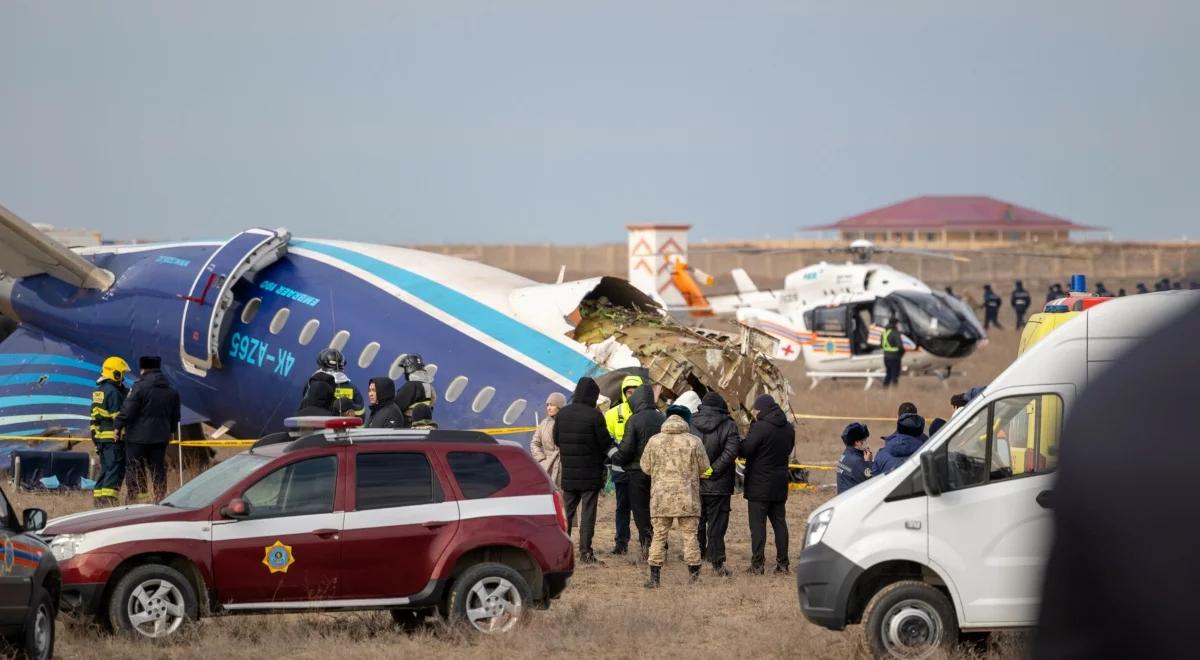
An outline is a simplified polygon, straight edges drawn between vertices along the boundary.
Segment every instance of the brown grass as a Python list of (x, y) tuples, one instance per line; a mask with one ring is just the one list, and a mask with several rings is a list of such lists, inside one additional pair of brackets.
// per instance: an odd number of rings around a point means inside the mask
[[(59, 627), (59, 657), (102, 657), (108, 660), (162, 658), (260, 658), (284, 655), (294, 658), (464, 657), (477, 658), (533, 657), (546, 658), (670, 658), (696, 656), (762, 658), (856, 658), (868, 655), (860, 626), (836, 633), (810, 624), (799, 612), (794, 575), (753, 577), (740, 573), (750, 559), (744, 500), (735, 497), (728, 539), (729, 564), (739, 572), (730, 579), (717, 579), (706, 572), (701, 585), (687, 585), (676, 536), (665, 568), (662, 590), (644, 591), (645, 566), (627, 558), (602, 555), (605, 566), (580, 566), (566, 592), (548, 611), (535, 612), (527, 624), (504, 638), (482, 638), (442, 624), (432, 624), (416, 634), (405, 634), (394, 627), (387, 613), (262, 615), (221, 617), (202, 621), (177, 640), (157, 644), (107, 635), (84, 623), (69, 621)], [(990, 380), (1013, 359), (1016, 333), (994, 333), (991, 345), (965, 365), (971, 377), (956, 379), (947, 390), (935, 381), (905, 380), (897, 391), (883, 393), (877, 389), (863, 393), (858, 385), (825, 385), (807, 393), (802, 367), (790, 367), (798, 389), (794, 402), (797, 412), (893, 417), (900, 401), (913, 400), (927, 417), (949, 416), (949, 394)], [(809, 461), (833, 461), (841, 450), (838, 435), (844, 422), (806, 422), (799, 424), (799, 455)], [(788, 507), (793, 564), (801, 547), (804, 519), (830, 495), (828, 490), (793, 494)], [(79, 494), (62, 496), (22, 493), (13, 498), (16, 507), (39, 506), (57, 515), (90, 507), (90, 498)], [(996, 634), (985, 654), (959, 650), (953, 657), (1017, 658), (1024, 655), (1024, 634)], [(602, 498), (596, 549), (607, 550), (613, 536), (612, 498)], [(890, 430), (885, 423), (871, 424), (875, 437)], [(768, 563), (775, 551), (768, 543)]]

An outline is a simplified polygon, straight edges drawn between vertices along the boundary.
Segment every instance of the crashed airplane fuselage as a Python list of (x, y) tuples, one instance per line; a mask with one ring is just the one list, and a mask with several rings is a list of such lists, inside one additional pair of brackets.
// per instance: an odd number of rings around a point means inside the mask
[(668, 396), (690, 389), (718, 389), (736, 409), (766, 390), (786, 398), (786, 383), (762, 353), (767, 337), (750, 331), (741, 336), (705, 336), (673, 324), (658, 311), (653, 301), (621, 279), (603, 277), (548, 286), (475, 262), (403, 248), (336, 241), (295, 239), (282, 230), (249, 230), (227, 241), (97, 248), (64, 254), (35, 235), (15, 235), (0, 257), (0, 312), (20, 321), (21, 327), (0, 345), (0, 436), (54, 432), (86, 437), (92, 380), (106, 355), (120, 355), (132, 364), (142, 355), (161, 355), (167, 376), (180, 391), (185, 407), (184, 424), (205, 422), (236, 437), (253, 438), (277, 429), (296, 410), (319, 351), (331, 345), (345, 353), (346, 373), (366, 398), (369, 378), (384, 376), (402, 380), (399, 355), (419, 352), (431, 367), (439, 395), (434, 415), (444, 428), (532, 427), (551, 391), (570, 391), (579, 377), (645, 367)]

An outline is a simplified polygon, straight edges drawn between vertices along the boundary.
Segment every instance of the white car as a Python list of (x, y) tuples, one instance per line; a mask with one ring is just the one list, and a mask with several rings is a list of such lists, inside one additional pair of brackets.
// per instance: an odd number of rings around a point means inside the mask
[(1128, 348), (1194, 305), (1197, 293), (1182, 291), (1122, 298), (1094, 308), (1067, 323), (1026, 352), (897, 470), (872, 478), (828, 502), (810, 515), (797, 573), (801, 610), (811, 621), (835, 631), (862, 622), (873, 654), (882, 657), (923, 657), (959, 641), (960, 635), (1031, 626), (1037, 623), (1043, 574), (1052, 539), (1053, 488), (1062, 423), (1084, 387)]

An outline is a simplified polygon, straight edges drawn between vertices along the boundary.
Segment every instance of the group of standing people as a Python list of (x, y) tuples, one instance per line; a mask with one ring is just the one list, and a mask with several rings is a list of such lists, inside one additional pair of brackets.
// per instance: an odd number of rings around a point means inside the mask
[(146, 488), (146, 472), (150, 473), (154, 502), (161, 501), (166, 495), (166, 450), (179, 425), (181, 413), (180, 397), (162, 372), (160, 358), (146, 355), (138, 360), (139, 378), (129, 389), (125, 383), (131, 368), (123, 358), (114, 356), (104, 360), (92, 399), (90, 430), (100, 461), (100, 472), (93, 490), (95, 507), (116, 506), (120, 500), (122, 483), (125, 488), (125, 503), (138, 502)]
[(748, 573), (765, 573), (766, 522), (770, 521), (776, 542), (776, 572), (790, 571), (785, 513), (794, 430), (782, 408), (769, 394), (760, 395), (753, 404), (755, 419), (743, 440), (725, 400), (717, 393), (684, 392), (663, 410), (659, 409), (660, 388), (632, 374), (621, 383), (621, 401), (604, 412), (598, 407), (601, 397), (599, 385), (588, 376), (580, 379), (569, 403), (559, 392), (547, 398), (547, 417), (540, 422), (531, 443), (531, 453), (553, 478), (563, 494), (570, 531), (579, 522), (579, 562), (600, 563), (592, 547), (599, 495), (611, 473), (616, 497), (616, 531), (612, 555), (627, 555), (631, 538), (630, 517), (636, 527), (641, 554), (651, 569), (646, 587), (658, 587), (670, 529), (683, 532), (683, 555), (693, 581), (699, 578), (703, 561), (708, 560), (715, 575), (727, 576), (725, 544), (738, 458), (745, 458), (744, 495), (748, 502), (752, 555)]
[(320, 351), (317, 360), (318, 370), (308, 379), (297, 416), (343, 416), (363, 418), (366, 426), (373, 428), (437, 428), (432, 415), (436, 394), (431, 377), (421, 356), (416, 354), (405, 354), (400, 357), (398, 363), (405, 375), (405, 384), (398, 391), (395, 382), (387, 375), (369, 379), (367, 400), (364, 407), (362, 394), (344, 372), (345, 358), (339, 350), (331, 348)]

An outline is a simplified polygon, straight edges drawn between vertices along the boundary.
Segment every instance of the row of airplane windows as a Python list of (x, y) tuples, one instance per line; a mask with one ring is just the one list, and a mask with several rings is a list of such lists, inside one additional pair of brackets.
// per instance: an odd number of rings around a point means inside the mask
[[(443, 394), (444, 401), (454, 402), (460, 398), (466, 390), (469, 380), (464, 374), (452, 379)], [(361, 369), (367, 369), (374, 363), (381, 348), (380, 342), (371, 341), (359, 353), (356, 363)], [(496, 393), (495, 387), (485, 385), (474, 397), (471, 406), (473, 412), (482, 413), (491, 403)], [(278, 335), (283, 331), (290, 317), (290, 309), (285, 307), (276, 311), (267, 328), (272, 335)], [(516, 399), (507, 408), (502, 418), (504, 424), (511, 424), (517, 420), (526, 409), (528, 402), (524, 399)], [(310, 319), (301, 328), (298, 339), (300, 346), (307, 346), (312, 342), (320, 326), (320, 320)], [(240, 317), (243, 324), (249, 324), (256, 316), (263, 300), (256, 297), (249, 300), (244, 306)], [(328, 346), (343, 352), (351, 334), (346, 330), (339, 330), (334, 335)], [(396, 381), (403, 376), (403, 370), (400, 364), (400, 355), (390, 365), (388, 377)], [(436, 364), (428, 364), (426, 369), (431, 377), (436, 375), (438, 368)]]

